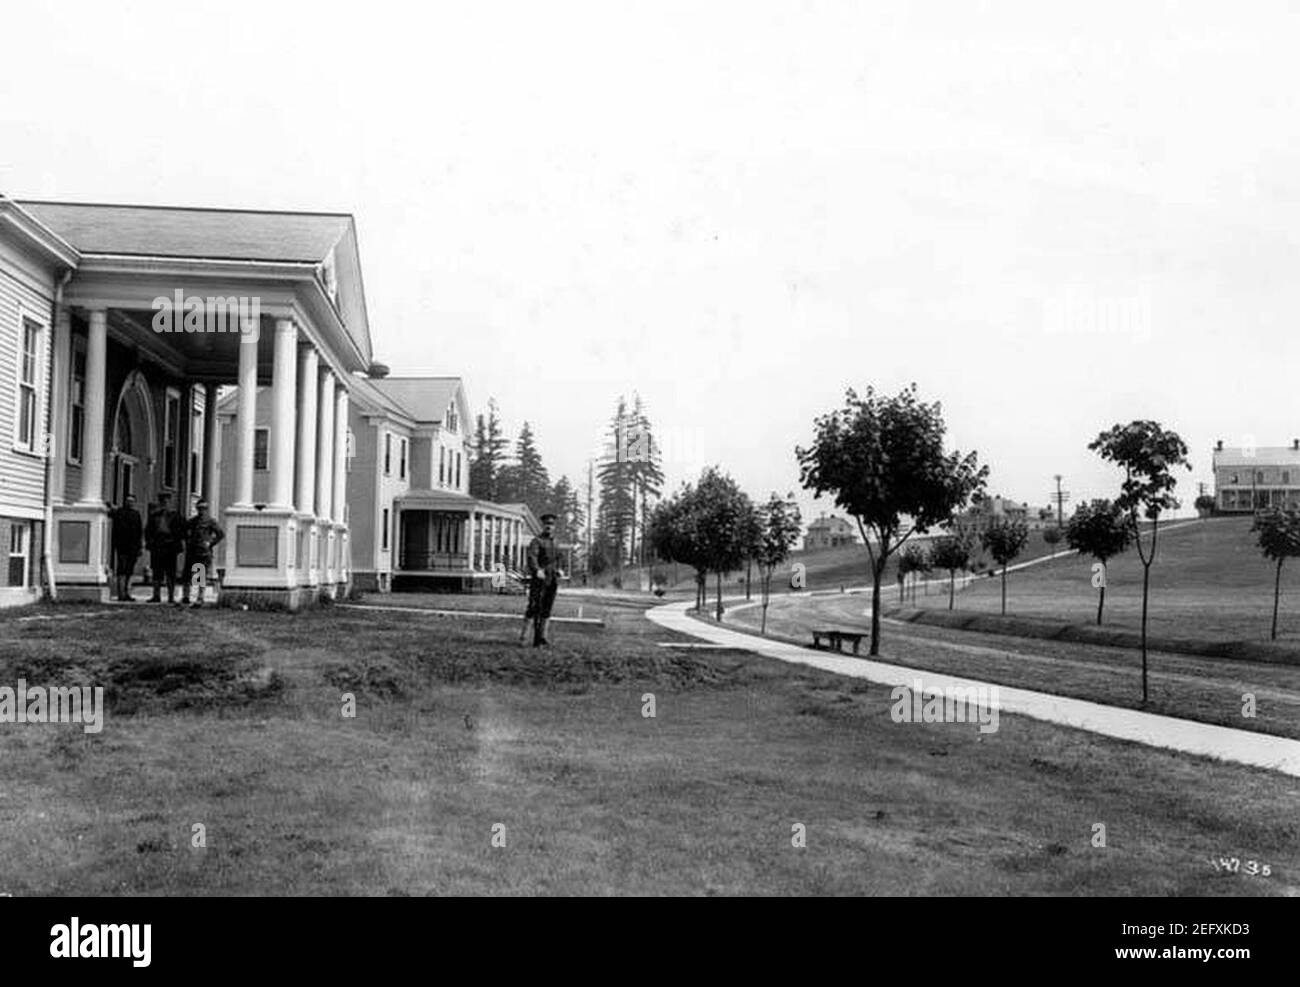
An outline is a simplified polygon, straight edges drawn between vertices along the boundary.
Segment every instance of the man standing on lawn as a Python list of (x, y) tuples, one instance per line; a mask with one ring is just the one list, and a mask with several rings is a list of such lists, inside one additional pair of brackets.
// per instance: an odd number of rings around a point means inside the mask
[(135, 495), (127, 494), (123, 505), (114, 510), (110, 515), (112, 524), (111, 543), (113, 555), (114, 595), (117, 600), (125, 602), (136, 602), (131, 593), (130, 583), (138, 559), (142, 551), (143, 535), (143, 521), (137, 509)]
[(159, 493), (157, 507), (151, 512), (145, 533), (146, 544), (150, 553), (150, 567), (152, 571), (153, 593), (150, 602), (156, 603), (161, 602), (160, 593), (161, 585), (165, 581), (167, 588), (168, 603), (174, 603), (176, 561), (182, 543), (184, 522), (180, 514), (171, 507), (171, 494), (166, 491)]
[(559, 552), (553, 537), (556, 515), (549, 513), (541, 515), (542, 532), (531, 540), (527, 550), (527, 570), (529, 577), (529, 598), (521, 636), (521, 644), (531, 619), (534, 629), (533, 647), (551, 644), (547, 636), (550, 616), (558, 587), (558, 570)]
[(189, 604), (191, 582), (195, 575), (195, 567), (202, 566), (201, 572), (197, 574), (199, 581), (196, 601), (189, 605), (196, 608), (203, 605), (207, 582), (214, 577), (212, 549), (225, 538), (224, 529), (209, 515), (209, 501), (201, 498), (196, 505), (197, 515), (188, 521), (185, 530), (185, 556), (182, 583), (183, 590), (182, 603)]

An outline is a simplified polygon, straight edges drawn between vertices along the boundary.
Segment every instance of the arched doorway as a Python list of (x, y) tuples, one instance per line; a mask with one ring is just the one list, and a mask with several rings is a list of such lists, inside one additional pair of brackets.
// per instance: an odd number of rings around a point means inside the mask
[(155, 499), (154, 465), (155, 433), (149, 388), (142, 373), (134, 371), (124, 384), (117, 403), (105, 472), (106, 500), (113, 506), (121, 505), (128, 494), (135, 494), (138, 509), (142, 510)]

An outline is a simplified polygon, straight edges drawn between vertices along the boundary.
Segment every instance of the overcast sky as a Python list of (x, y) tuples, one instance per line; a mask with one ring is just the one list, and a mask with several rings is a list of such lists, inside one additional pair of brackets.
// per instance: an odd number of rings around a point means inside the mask
[(357, 217), (375, 354), (395, 371), (463, 375), (476, 412), (496, 397), (511, 435), (529, 418), (551, 472), (581, 476), (620, 393), (640, 392), (663, 438), (671, 485), (717, 462), (757, 498), (798, 487), (794, 445), (810, 441), (814, 416), (841, 404), (846, 385), (894, 391), (911, 381), (944, 405), (952, 443), (992, 466), (990, 491), (1043, 504), (1058, 472), (1075, 498), (1113, 494), (1117, 480), (1085, 446), (1113, 422), (1152, 416), (1184, 435), (1197, 467), (1178, 490), (1190, 504), (1215, 439), (1279, 446), (1299, 436), (1300, 136), (1296, 62), (1300, 22), (1284, 3), (705, 3), (241, 3), (173, 3), (59, 3), (49, 14), (28, 3), (6, 8), (0, 74), (0, 191), (13, 197), (350, 212)]

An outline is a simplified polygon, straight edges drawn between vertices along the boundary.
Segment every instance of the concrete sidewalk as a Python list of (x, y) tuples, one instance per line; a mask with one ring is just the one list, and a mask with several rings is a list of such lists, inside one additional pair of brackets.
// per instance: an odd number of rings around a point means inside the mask
[[(1300, 741), (1032, 691), (997, 685), (1000, 712), (1012, 713), (1152, 746), (1272, 770), (1300, 778)], [(925, 694), (957, 686), (963, 688), (992, 687), (990, 683), (792, 645), (696, 620), (685, 613), (692, 603), (679, 602), (648, 610), (646, 616), (660, 626), (714, 643), (746, 650), (768, 657), (890, 686), (911, 686), (916, 679), (922, 679)]]

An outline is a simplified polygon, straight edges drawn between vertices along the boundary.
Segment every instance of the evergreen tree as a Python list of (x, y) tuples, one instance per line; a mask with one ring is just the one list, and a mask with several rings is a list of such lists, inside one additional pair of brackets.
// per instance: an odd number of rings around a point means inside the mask
[[(661, 454), (639, 393), (634, 393), (634, 405), (629, 419), (628, 432), (624, 445), (628, 461), (633, 500), (632, 550), (633, 560), (639, 563), (645, 559), (644, 542), (651, 498), (658, 499), (662, 491), (664, 477), (661, 465)], [(637, 537), (638, 528), (641, 534)]]
[(550, 508), (552, 490), (548, 472), (536, 447), (534, 436), (530, 423), (524, 421), (516, 445), (516, 463), (514, 469), (516, 488), (514, 495), (517, 501), (527, 504), (534, 513), (540, 515)]
[(621, 570), (626, 559), (629, 540), (636, 518), (633, 463), (628, 459), (626, 446), (631, 418), (625, 399), (621, 395), (609, 429), (610, 445), (597, 470), (600, 502), (597, 525), (611, 558), (610, 562), (620, 570), (619, 581), (621, 586)]
[(470, 471), (470, 496), (494, 502), (499, 500), (501, 473), (504, 464), (507, 441), (502, 431), (495, 400), (490, 398), (487, 419), (481, 413), (477, 416)]

